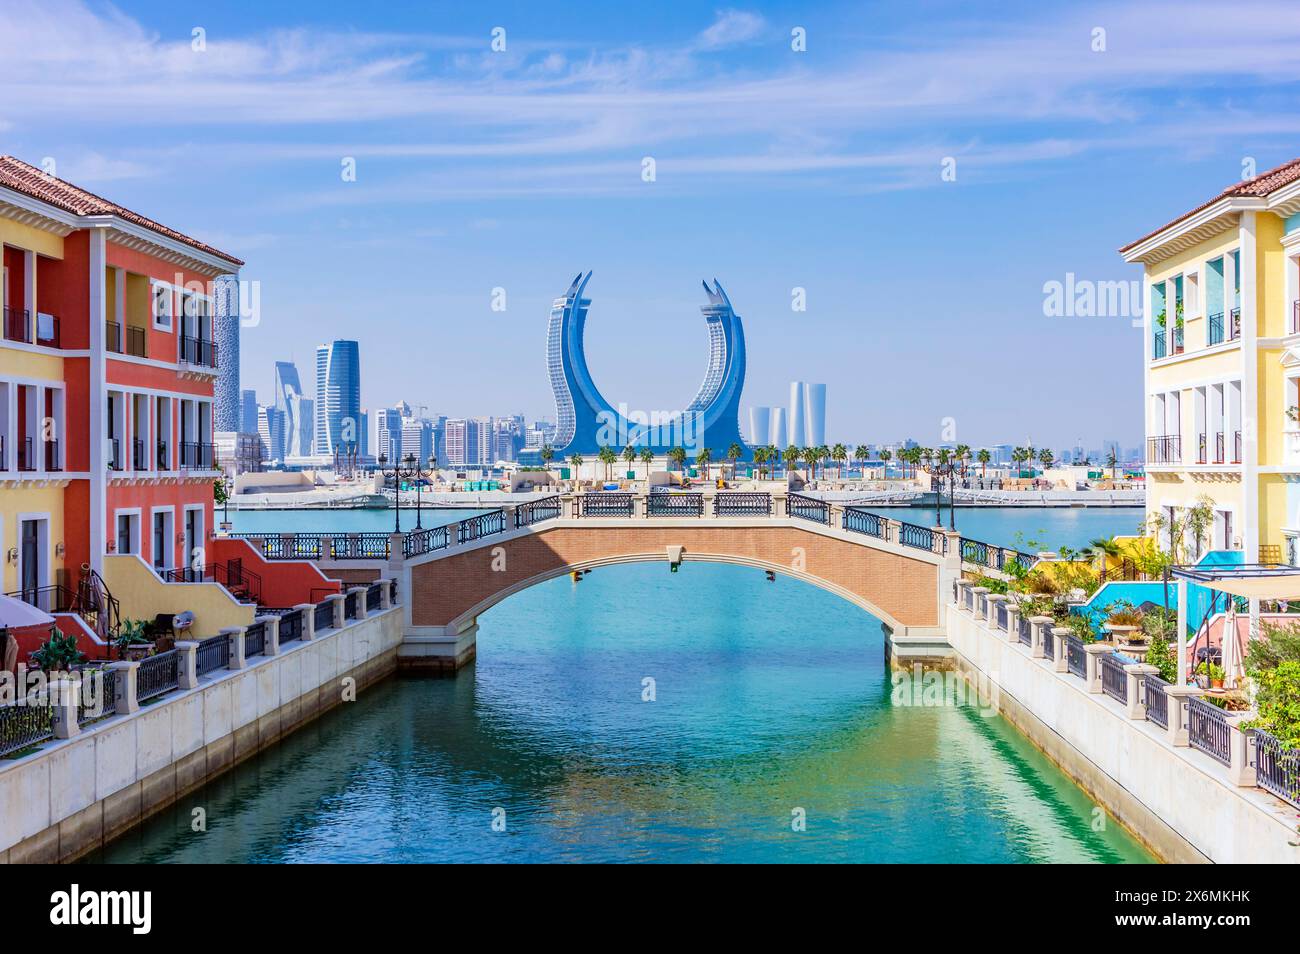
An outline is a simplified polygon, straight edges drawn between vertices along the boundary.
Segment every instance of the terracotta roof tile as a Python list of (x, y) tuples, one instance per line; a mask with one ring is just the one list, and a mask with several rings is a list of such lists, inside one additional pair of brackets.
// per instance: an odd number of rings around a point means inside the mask
[(244, 264), (241, 260), (119, 205), (62, 180), (48, 175), (41, 170), (11, 156), (0, 156), (0, 185), (79, 216), (112, 215), (239, 266)]
[(1211, 199), (1146, 235), (1122, 247), (1120, 253), (1126, 252), (1186, 219), (1224, 199), (1234, 197), (1264, 197), (1279, 189), (1300, 179), (1300, 157), (1265, 172), (1250, 179), (1238, 182), (1228, 187)]

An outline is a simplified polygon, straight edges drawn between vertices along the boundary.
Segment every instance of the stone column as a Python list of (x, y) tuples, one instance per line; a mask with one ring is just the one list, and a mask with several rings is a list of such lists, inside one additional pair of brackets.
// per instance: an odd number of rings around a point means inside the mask
[(220, 635), (228, 636), (230, 643), (229, 661), (227, 667), (231, 670), (241, 670), (246, 667), (245, 644), (246, 627), (229, 627), (219, 631)]
[(140, 663), (136, 661), (121, 661), (110, 664), (108, 668), (116, 671), (114, 709), (115, 713), (119, 715), (132, 713), (139, 710), (136, 690), (137, 680), (137, 673)]
[(50, 685), (51, 701), (53, 712), (53, 731), (56, 739), (69, 739), (79, 734), (80, 730), (78, 712), (82, 682), (81, 677), (70, 674), (53, 680)]
[(772, 499), (773, 509), (773, 517), (779, 519), (788, 517), (788, 503), (786, 493), (778, 493), (773, 495)]
[(1113, 653), (1113, 647), (1105, 644), (1088, 644), (1084, 646), (1086, 657), (1086, 673), (1085, 682), (1088, 693), (1098, 694), (1103, 693), (1099, 658), (1104, 655), (1109, 655)]
[(1229, 712), (1227, 719), (1229, 725), (1230, 763), (1228, 768), (1229, 778), (1232, 784), (1239, 787), (1253, 788), (1257, 785), (1256, 760), (1256, 737), (1253, 729), (1243, 728), (1243, 724), (1256, 718), (1257, 712)]
[(404, 548), (405, 534), (393, 532), (388, 534), (389, 550), (388, 566), (390, 570), (399, 570), (402, 566), (405, 559)]
[(1198, 686), (1181, 686), (1169, 685), (1165, 690), (1168, 702), (1168, 735), (1170, 743), (1177, 747), (1189, 747), (1187, 719), (1187, 700), (1191, 697), (1199, 697), (1203, 692)]
[(978, 620), (987, 621), (987, 616), (989, 605), (987, 601), (981, 609), (981, 596), (986, 597), (989, 592), (988, 587), (976, 586), (972, 588), (973, 596), (973, 616)]
[(1061, 673), (1068, 673), (1068, 660), (1066, 639), (1071, 633), (1068, 627), (1060, 627), (1050, 626), (1049, 631), (1054, 642), (1054, 671)]
[(350, 587), (347, 592), (354, 597), (354, 603), (356, 607), (356, 620), (364, 620), (368, 615), (368, 611), (366, 605), (366, 599), (368, 587), (363, 586), (361, 587)]
[(380, 581), (380, 610), (386, 610), (391, 609), (393, 605), (392, 599), (393, 579), (384, 579)]
[(342, 629), (346, 624), (345, 615), (344, 594), (341, 593), (337, 594), (332, 594), (326, 599), (333, 602), (333, 629)]
[(271, 614), (257, 617), (255, 621), (263, 624), (265, 633), (263, 654), (269, 658), (280, 654), (279, 633), (280, 616)]
[(902, 522), (891, 518), (886, 518), (886, 542), (899, 544), (901, 531)]
[(178, 658), (178, 685), (180, 689), (193, 689), (198, 686), (197, 665), (197, 649), (200, 643), (196, 641), (176, 641), (175, 648)]
[(969, 587), (973, 585), (971, 581), (964, 579), (959, 579), (955, 581), (956, 583), (956, 602), (959, 609), (965, 610), (966, 593)]
[(1018, 623), (1020, 614), (1019, 605), (1009, 599), (1006, 601), (1007, 613), (1007, 633), (1014, 639), (1011, 641), (1018, 641)]
[(1157, 667), (1143, 663), (1125, 664), (1127, 705), (1126, 715), (1129, 719), (1139, 721), (1146, 719), (1145, 680), (1146, 675), (1156, 675), (1159, 671)]
[(314, 637), (314, 618), (315, 604), (309, 603), (295, 604), (294, 609), (300, 612), (301, 620), (301, 641), (311, 641)]
[[(990, 629), (998, 631), (996, 623), (998, 605), (1007, 602), (1007, 596), (1004, 594), (990, 593), (987, 596), (987, 613), (985, 621)], [(1014, 636), (1014, 634), (1007, 633), (1005, 635)]]

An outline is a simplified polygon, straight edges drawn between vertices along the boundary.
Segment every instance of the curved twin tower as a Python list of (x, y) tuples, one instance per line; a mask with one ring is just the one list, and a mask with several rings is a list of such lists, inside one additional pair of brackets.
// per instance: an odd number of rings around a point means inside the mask
[(619, 450), (629, 445), (663, 454), (674, 447), (683, 447), (691, 456), (708, 447), (719, 460), (734, 442), (746, 448), (739, 431), (739, 403), (745, 376), (745, 349), (742, 323), (716, 278), (712, 288), (703, 283), (709, 303), (701, 308), (708, 326), (710, 351), (704, 380), (694, 398), (684, 410), (629, 412), (625, 404), (616, 409), (601, 395), (588, 370), (583, 345), (583, 334), (590, 300), (582, 296), (591, 274), (578, 274), (563, 297), (555, 299), (548, 324), (547, 365), (557, 411), (557, 428), (554, 443), (557, 458), (577, 453), (593, 455), (606, 446)]

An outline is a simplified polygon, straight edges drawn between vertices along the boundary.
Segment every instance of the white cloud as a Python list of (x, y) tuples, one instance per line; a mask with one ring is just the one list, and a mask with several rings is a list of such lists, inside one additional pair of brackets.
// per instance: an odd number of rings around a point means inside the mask
[(749, 42), (760, 36), (768, 25), (761, 15), (750, 12), (729, 9), (718, 12), (713, 23), (696, 37), (696, 45), (699, 49), (712, 50)]

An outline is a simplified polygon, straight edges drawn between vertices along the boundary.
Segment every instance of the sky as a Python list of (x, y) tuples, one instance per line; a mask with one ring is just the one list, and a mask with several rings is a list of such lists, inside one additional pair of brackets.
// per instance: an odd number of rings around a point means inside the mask
[(261, 294), (258, 322), (242, 334), (242, 383), (270, 401), (273, 361), (292, 358), (308, 382), (316, 343), (338, 337), (361, 342), (363, 406), (408, 402), (448, 416), (520, 413), (554, 417), (543, 352), (549, 306), (579, 271), (590, 269), (587, 358), (604, 396), (637, 411), (677, 410), (696, 393), (708, 359), (700, 280), (718, 278), (745, 324), (748, 370), (743, 406), (785, 403), (791, 379), (827, 383), (827, 439), (851, 444), (902, 439), (1095, 447), (1108, 438), (1136, 446), (1142, 432), (1141, 337), (1131, 314), (1067, 318), (1044, 313), (1047, 283), (1140, 281), (1116, 251), (1242, 178), (1300, 155), (1300, 5), (1290, 2), (1015, 3), (544, 3), (119, 3), (7, 0), (0, 7), (0, 151), (36, 164), (53, 158), (59, 176), (237, 255)]

